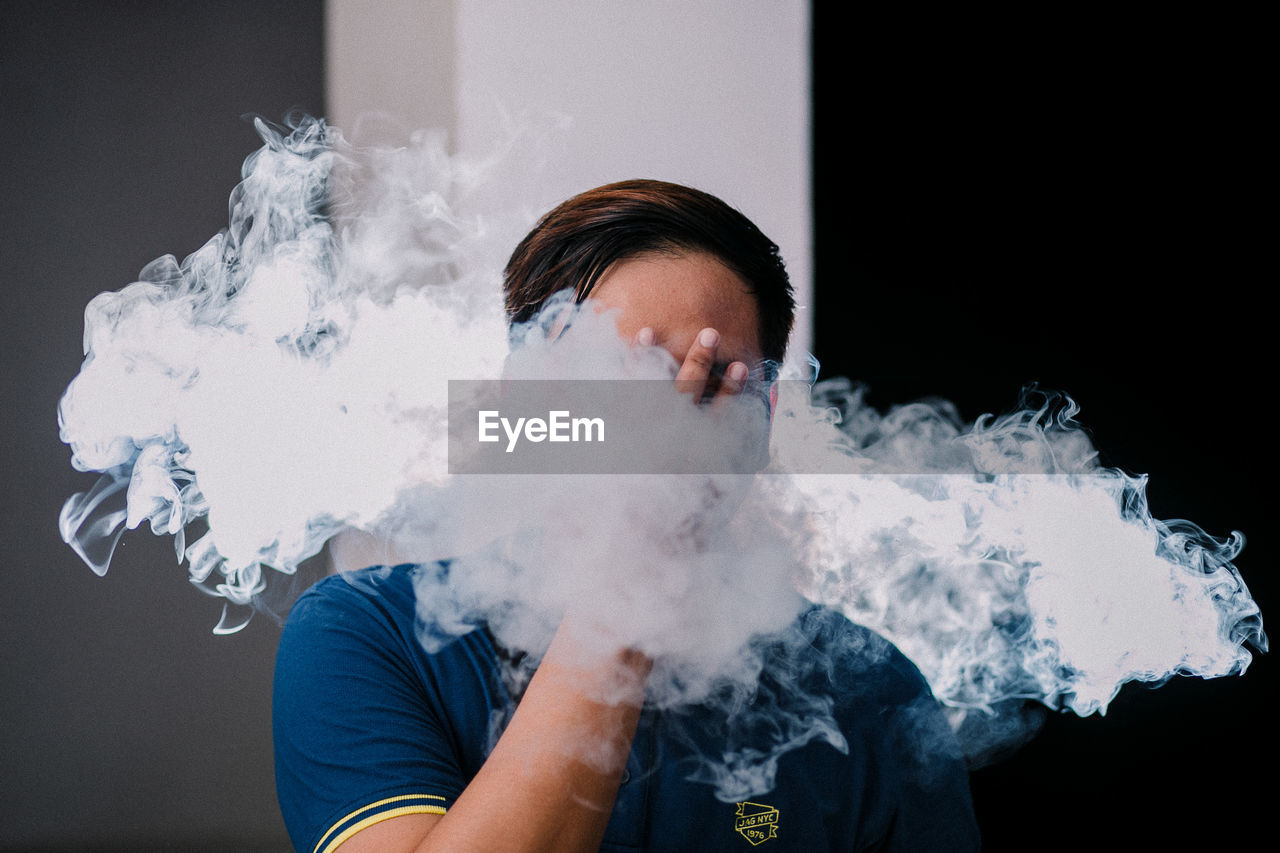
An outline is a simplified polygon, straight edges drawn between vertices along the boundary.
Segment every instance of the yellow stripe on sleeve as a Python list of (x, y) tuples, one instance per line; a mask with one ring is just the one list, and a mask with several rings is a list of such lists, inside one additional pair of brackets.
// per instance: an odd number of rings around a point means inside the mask
[(411, 794), (387, 798), (367, 805), (350, 813), (332, 825), (316, 846), (313, 853), (330, 853), (353, 835), (369, 826), (390, 818), (412, 814), (445, 814), (447, 810), (443, 805), (424, 803), (401, 806), (377, 812), (355, 822), (338, 832), (340, 828), (354, 820), (360, 815), (383, 807), (393, 803), (408, 800), (435, 800), (444, 801), (444, 797), (433, 795)]

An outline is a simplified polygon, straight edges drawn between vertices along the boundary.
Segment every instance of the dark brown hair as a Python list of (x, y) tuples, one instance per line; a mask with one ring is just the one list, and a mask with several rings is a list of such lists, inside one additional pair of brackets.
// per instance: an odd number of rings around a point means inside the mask
[(575, 303), (585, 300), (610, 265), (648, 252), (701, 251), (713, 255), (743, 279), (756, 300), (762, 355), (773, 361), (781, 362), (794, 318), (795, 305), (789, 280), (777, 247), (748, 218), (716, 197), (692, 188), (655, 180), (632, 180), (602, 186), (569, 199), (545, 215), (515, 249), (505, 268), (504, 287), (508, 318), (512, 324), (531, 320), (554, 293), (572, 288)]

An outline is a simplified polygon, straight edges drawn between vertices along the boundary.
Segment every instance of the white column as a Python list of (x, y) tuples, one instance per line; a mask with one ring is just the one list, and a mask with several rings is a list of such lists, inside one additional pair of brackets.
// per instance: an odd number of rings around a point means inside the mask
[[(512, 202), (540, 211), (575, 193), (617, 179), (649, 177), (685, 183), (716, 194), (745, 213), (782, 247), (802, 308), (792, 342), (793, 355), (810, 349), (811, 253), (809, 14), (806, 0), (536, 0), (328, 0), (327, 11), (329, 119), (338, 126), (351, 129), (358, 115), (373, 110), (396, 116), (404, 130), (427, 126), (447, 129), (454, 150), (477, 157), (488, 152), (520, 122), (541, 123), (551, 114), (567, 117), (567, 129), (552, 131), (540, 156), (544, 166), (523, 188), (512, 188)], [(395, 130), (365, 128), (365, 138), (395, 136)]]

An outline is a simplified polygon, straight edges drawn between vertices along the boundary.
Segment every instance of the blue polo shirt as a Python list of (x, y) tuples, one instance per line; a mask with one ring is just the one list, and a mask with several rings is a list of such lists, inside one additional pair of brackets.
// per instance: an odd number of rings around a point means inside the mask
[[(788, 734), (739, 724), (708, 707), (643, 712), (602, 848), (607, 851), (854, 851), (971, 851), (979, 847), (965, 768), (938, 707), (916, 668), (888, 642), (829, 610), (814, 607), (798, 619), (788, 642), (762, 646), (766, 670), (744, 702), (764, 708), (779, 707), (800, 714), (816, 694), (844, 734), (846, 752), (819, 738), (784, 754), (778, 762), (772, 791), (740, 802), (721, 802), (706, 777), (707, 758), (742, 752)], [(514, 707), (509, 655), (482, 629), (472, 630), (430, 655), (417, 640), (414, 572), (441, 570), (439, 566), (373, 568), (326, 578), (302, 595), (290, 613), (277, 654), (273, 708), (277, 789), (284, 820), (299, 853), (327, 853), (364, 827), (396, 815), (446, 812), (479, 769)], [(774, 670), (801, 680), (804, 694), (786, 689)], [(519, 814), (496, 816), (518, 830)]]

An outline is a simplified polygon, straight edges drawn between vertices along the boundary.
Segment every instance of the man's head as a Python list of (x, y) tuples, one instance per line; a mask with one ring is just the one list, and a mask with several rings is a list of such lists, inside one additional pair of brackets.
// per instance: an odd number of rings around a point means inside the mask
[(589, 298), (604, 275), (621, 262), (647, 256), (710, 255), (740, 279), (754, 299), (758, 317), (759, 346), (764, 359), (781, 362), (794, 318), (795, 303), (785, 268), (777, 247), (746, 217), (712, 195), (680, 185), (652, 180), (632, 180), (599, 187), (569, 199), (545, 215), (514, 251), (506, 267), (504, 284), (508, 317), (513, 324), (531, 319), (554, 293), (571, 288), (576, 303)]

